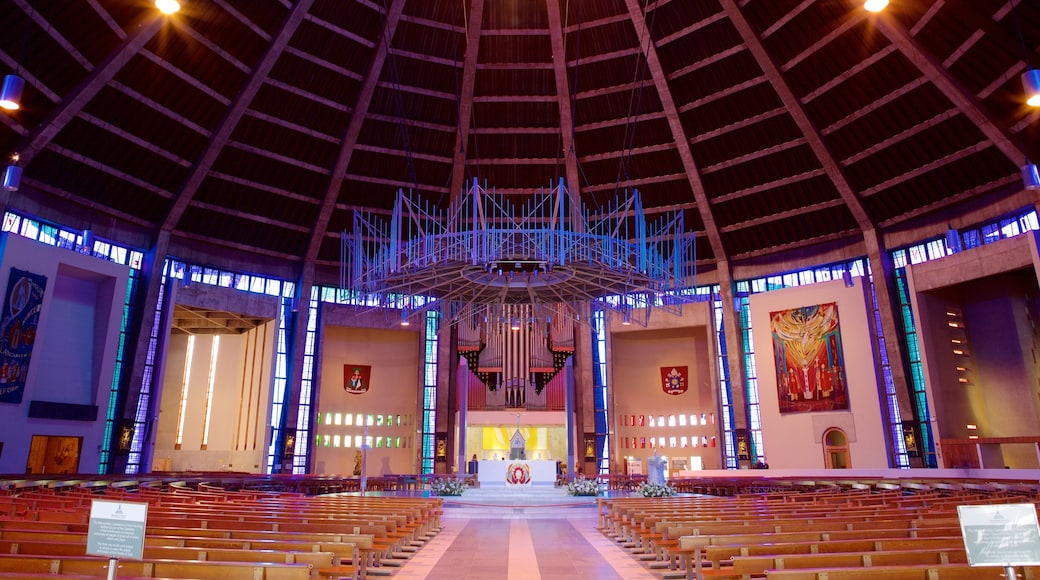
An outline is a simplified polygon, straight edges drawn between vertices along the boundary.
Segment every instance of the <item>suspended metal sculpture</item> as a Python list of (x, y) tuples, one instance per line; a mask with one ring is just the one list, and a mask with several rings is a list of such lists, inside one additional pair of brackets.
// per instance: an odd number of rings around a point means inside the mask
[(556, 187), (520, 198), (497, 194), (474, 182), (444, 210), (399, 191), (391, 216), (355, 209), (352, 232), (342, 234), (341, 287), (353, 303), (400, 311), (402, 322), (427, 309), (438, 308), (444, 321), (458, 327), (458, 348), (473, 370), (492, 390), (507, 389), (507, 407), (524, 407), (526, 387), (533, 384), (537, 395), (574, 350), (574, 322), (587, 322), (591, 306), (620, 314), (624, 319), (646, 325), (654, 308), (680, 315), (682, 303), (694, 298), (686, 291), (695, 286), (696, 254), (694, 234), (686, 232), (682, 212), (672, 212), (648, 222), (638, 191), (599, 209), (588, 208), (571, 195), (561, 180)]

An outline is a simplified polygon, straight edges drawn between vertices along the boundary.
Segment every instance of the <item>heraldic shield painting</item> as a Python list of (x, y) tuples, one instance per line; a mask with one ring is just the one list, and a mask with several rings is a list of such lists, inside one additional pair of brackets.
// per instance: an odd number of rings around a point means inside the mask
[(354, 394), (364, 394), (370, 389), (371, 365), (356, 365), (346, 364), (344, 367), (344, 390), (349, 393)]
[(841, 410), (849, 410), (849, 403), (844, 361), (842, 351), (838, 312), (836, 302), (769, 313), (776, 371), (780, 413), (796, 413)]

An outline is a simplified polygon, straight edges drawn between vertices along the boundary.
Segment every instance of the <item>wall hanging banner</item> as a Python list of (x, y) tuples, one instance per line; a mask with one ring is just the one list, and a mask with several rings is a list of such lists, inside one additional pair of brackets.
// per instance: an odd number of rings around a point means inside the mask
[(779, 407), (781, 413), (845, 410), (849, 409), (849, 402), (841, 343), (840, 325), (836, 303), (827, 303), (769, 313), (776, 371)]
[(672, 366), (670, 367), (660, 367), (661, 377), (662, 381), (661, 384), (664, 392), (671, 395), (679, 395), (685, 393), (688, 387), (688, 366)]
[(32, 351), (36, 336), (46, 283), (46, 277), (12, 268), (0, 318), (0, 403), (21, 403)]
[(352, 365), (348, 364), (344, 366), (344, 390), (353, 394), (364, 394), (369, 390), (370, 384), (371, 366), (367, 365)]

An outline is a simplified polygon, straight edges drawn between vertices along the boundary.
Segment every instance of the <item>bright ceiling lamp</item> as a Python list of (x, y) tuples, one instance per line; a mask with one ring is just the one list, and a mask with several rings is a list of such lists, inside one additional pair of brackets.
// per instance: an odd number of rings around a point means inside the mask
[(867, 11), (874, 12), (879, 12), (885, 8), (889, 4), (889, 0), (866, 0), (864, 3), (864, 7)]
[(1022, 82), (1027, 104), (1034, 107), (1040, 107), (1040, 70), (1031, 68), (1022, 73)]
[(20, 109), (24, 85), (24, 79), (15, 74), (9, 74), (4, 77), (2, 88), (0, 88), (0, 108), (10, 111), (14, 111)]
[(173, 14), (180, 10), (180, 3), (176, 0), (155, 0), (155, 5), (158, 10), (164, 14)]

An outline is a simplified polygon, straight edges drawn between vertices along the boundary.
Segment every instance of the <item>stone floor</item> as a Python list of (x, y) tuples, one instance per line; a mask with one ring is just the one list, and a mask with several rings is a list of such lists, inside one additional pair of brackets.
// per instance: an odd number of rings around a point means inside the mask
[(662, 575), (652, 573), (647, 566), (597, 530), (597, 514), (594, 500), (565, 497), (560, 490), (556, 493), (518, 499), (508, 494), (496, 499), (493, 494), (467, 494), (458, 499), (450, 498), (446, 501), (441, 532), (391, 576), (396, 580), (426, 578), (433, 579), (504, 579), (508, 580), (603, 579), (659, 579)]

